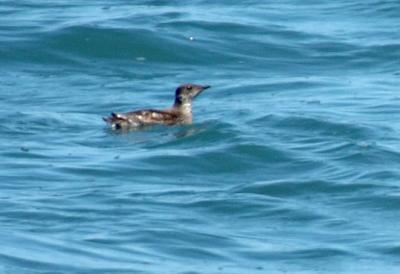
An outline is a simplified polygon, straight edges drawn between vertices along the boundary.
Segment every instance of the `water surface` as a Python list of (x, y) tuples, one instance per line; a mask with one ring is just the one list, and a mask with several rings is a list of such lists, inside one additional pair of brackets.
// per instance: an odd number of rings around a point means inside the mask
[[(400, 201), (399, 92), (400, 63), (399, 22), (400, 6), (399, 1), (336, 1), (332, 3), (290, 0), (273, 3), (245, 0), (235, 2), (198, 0), (185, 3), (178, 1), (55, 1), (4, 1), (0, 2), (0, 207), (0, 273), (398, 273), (400, 261)], [(194, 107), (195, 123), (189, 126), (149, 128), (141, 131), (117, 132), (108, 130), (100, 118), (112, 111), (126, 111), (144, 107), (164, 108), (172, 104), (174, 88), (185, 81), (213, 86), (197, 99)]]

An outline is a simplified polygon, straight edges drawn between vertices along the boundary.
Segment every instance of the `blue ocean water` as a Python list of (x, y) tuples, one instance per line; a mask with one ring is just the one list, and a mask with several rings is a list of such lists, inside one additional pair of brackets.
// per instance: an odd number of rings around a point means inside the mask
[[(0, 273), (349, 273), (400, 273), (400, 121), (400, 19), (399, 0), (335, 1), (330, 2), (289, 0), (271, 2), (246, 0), (232, 1), (95, 0), (91, 1), (1, 0), (0, 8)], [(112, 111), (128, 111), (140, 108), (164, 108), (172, 105), (175, 86), (186, 82), (212, 85), (194, 103), (195, 124), (188, 126), (147, 128), (139, 131), (119, 132), (108, 129), (100, 118)]]

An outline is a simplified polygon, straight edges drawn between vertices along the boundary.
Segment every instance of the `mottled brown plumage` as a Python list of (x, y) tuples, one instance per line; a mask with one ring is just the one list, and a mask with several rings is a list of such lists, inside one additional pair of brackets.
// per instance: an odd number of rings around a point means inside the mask
[(209, 88), (209, 86), (203, 86), (191, 84), (185, 84), (177, 87), (175, 94), (175, 100), (173, 105), (171, 108), (163, 110), (149, 109), (140, 110), (124, 113), (111, 113), (111, 116), (102, 118), (113, 128), (119, 129), (140, 127), (150, 125), (163, 124), (163, 125), (186, 124), (192, 124), (192, 101), (197, 96), (205, 89)]

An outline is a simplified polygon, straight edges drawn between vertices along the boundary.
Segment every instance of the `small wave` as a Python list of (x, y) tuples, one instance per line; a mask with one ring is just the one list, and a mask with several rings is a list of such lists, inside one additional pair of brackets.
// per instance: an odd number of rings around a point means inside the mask
[(319, 180), (313, 181), (275, 181), (257, 182), (236, 187), (232, 191), (236, 193), (249, 193), (277, 197), (289, 197), (304, 196), (320, 194), (326, 194), (331, 195), (348, 193), (353, 194), (360, 191), (373, 190), (379, 188), (379, 186), (372, 184), (343, 184), (334, 182)]
[(228, 54), (221, 52), (219, 53), (210, 51), (203, 41), (190, 41), (189, 37), (184, 37), (177, 35), (168, 35), (153, 30), (136, 28), (124, 29), (118, 29), (90, 26), (76, 26), (56, 31), (56, 32), (45, 35), (39, 43), (45, 44), (50, 52), (56, 52), (73, 58), (98, 59), (122, 60), (135, 62), (166, 63), (186, 64), (190, 63), (203, 64), (208, 64), (229, 59)]
[(267, 125), (269, 127), (275, 128), (279, 130), (289, 130), (295, 132), (308, 132), (312, 134), (318, 133), (322, 136), (329, 136), (339, 138), (344, 138), (350, 140), (354, 139), (357, 140), (366, 140), (373, 137), (375, 132), (367, 126), (357, 125), (353, 123), (336, 122), (324, 118), (293, 116), (286, 116), (268, 115), (250, 121), (251, 124), (258, 127)]

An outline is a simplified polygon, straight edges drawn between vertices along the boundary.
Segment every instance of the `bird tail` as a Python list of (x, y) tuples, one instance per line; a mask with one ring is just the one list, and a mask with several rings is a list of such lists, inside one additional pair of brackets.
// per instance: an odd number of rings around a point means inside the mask
[(128, 123), (128, 118), (123, 114), (112, 112), (110, 116), (106, 117), (102, 117), (102, 118), (106, 123), (111, 125), (112, 128), (119, 129), (123, 127), (124, 127), (124, 125)]

